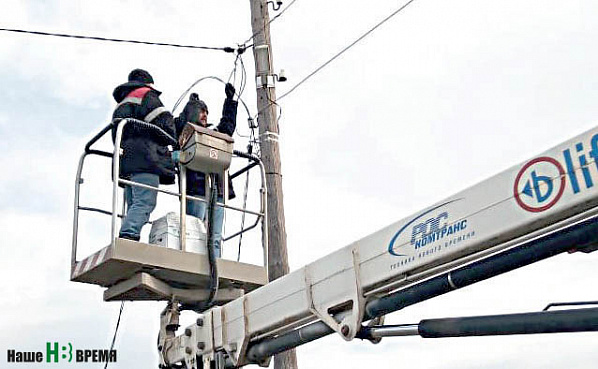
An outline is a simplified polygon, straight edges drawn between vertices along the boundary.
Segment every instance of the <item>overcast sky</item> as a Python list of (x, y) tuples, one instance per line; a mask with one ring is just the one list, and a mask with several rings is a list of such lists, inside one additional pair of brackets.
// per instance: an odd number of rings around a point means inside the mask
[[(598, 124), (598, 2), (590, 0), (417, 0), (281, 101), (280, 137), (289, 262), (293, 270), (542, 152)], [(103, 302), (100, 287), (69, 282), (72, 216), (76, 164), (86, 142), (108, 122), (115, 104), (111, 94), (133, 68), (144, 68), (151, 72), (168, 109), (195, 80), (209, 75), (228, 80), (235, 56), (221, 52), (55, 38), (0, 32), (0, 140), (3, 153), (0, 157), (0, 221), (2, 225), (0, 264), (3, 300), (0, 306), (0, 366), (6, 366), (6, 350), (43, 351), (47, 341), (70, 342), (78, 348), (107, 348), (110, 344), (120, 304)], [(251, 36), (249, 1), (67, 1), (3, 0), (0, 27), (204, 46), (235, 46)], [(346, 342), (334, 335), (298, 349), (299, 368), (363, 367), (390, 368), (593, 368), (598, 358), (597, 334), (570, 334), (458, 339), (387, 338), (377, 347), (365, 342)], [(388, 323), (414, 323), (426, 318), (537, 311), (553, 301), (596, 300), (596, 254), (564, 255), (393, 313)], [(285, 69), (289, 81), (277, 85), (277, 95), (282, 95), (308, 74), (404, 3), (399, 1), (299, 0), (271, 26), (275, 70)], [(117, 343), (119, 362), (109, 367), (156, 368), (158, 357), (155, 345), (162, 303), (126, 303)], [(90, 161), (83, 201), (108, 208), (110, 177), (105, 161)], [(80, 258), (106, 245), (108, 228), (103, 217), (89, 216), (83, 226)], [(224, 96), (221, 83), (209, 79), (193, 89), (210, 105), (210, 121), (217, 122)], [(252, 52), (243, 56), (249, 79), (243, 97), (253, 115), (256, 111)], [(247, 114), (239, 108), (238, 131), (247, 134)], [(260, 252), (248, 244), (243, 256), (250, 259)], [(225, 256), (236, 257), (236, 244), (226, 245)], [(153, 219), (169, 210), (163, 200)], [(96, 367), (83, 364), (60, 364), (55, 367)], [(243, 149), (246, 139), (237, 135), (237, 149)], [(238, 193), (242, 193), (243, 180), (234, 183)]]

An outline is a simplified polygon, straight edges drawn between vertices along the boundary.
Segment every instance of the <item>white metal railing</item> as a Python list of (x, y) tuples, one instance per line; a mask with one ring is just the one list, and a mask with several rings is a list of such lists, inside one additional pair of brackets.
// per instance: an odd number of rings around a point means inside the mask
[[(118, 202), (118, 185), (130, 185), (149, 189), (179, 198), (182, 204), (179, 213), (181, 229), (180, 236), (182, 250), (185, 251), (185, 244), (186, 234), (184, 230), (185, 218), (185, 200), (189, 199), (195, 201), (208, 202), (203, 198), (187, 195), (185, 191), (185, 168), (180, 166), (179, 182), (183, 184), (178, 191), (171, 191), (120, 178), (120, 167), (121, 145), (124, 128), (129, 124), (135, 125), (139, 128), (152, 130), (153, 133), (158, 135), (170, 145), (175, 146), (179, 143), (175, 139), (159, 127), (136, 119), (127, 118), (119, 121), (114, 121), (105, 127), (85, 145), (85, 149), (79, 160), (75, 183), (74, 209), (73, 224), (71, 262), (71, 268), (76, 268), (77, 256), (79, 217), (80, 210), (91, 211), (111, 216), (111, 243), (113, 247), (117, 234), (117, 218), (124, 216), (124, 200), (122, 214), (118, 214), (117, 210)], [(96, 155), (112, 159), (112, 178), (118, 178), (113, 181), (111, 211), (90, 207), (80, 206), (81, 183), (83, 184), (82, 174), (85, 158), (89, 155)], [(246, 168), (241, 169), (239, 173), (250, 169), (254, 166), (259, 166), (261, 183), (260, 192), (260, 210), (256, 211), (240, 208), (226, 204), (227, 197), (225, 195), (222, 203), (218, 202), (214, 205), (235, 211), (256, 216), (256, 223), (235, 233), (227, 238), (223, 238), (223, 242), (239, 235), (255, 227), (261, 219), (262, 227), (263, 264), (266, 270), (268, 266), (267, 209), (266, 203), (267, 193), (264, 164), (257, 156), (234, 150), (235, 157), (245, 158), (254, 162)], [(91, 147), (108, 132), (112, 130), (116, 124), (116, 133), (114, 139), (114, 152), (110, 152), (92, 149)]]

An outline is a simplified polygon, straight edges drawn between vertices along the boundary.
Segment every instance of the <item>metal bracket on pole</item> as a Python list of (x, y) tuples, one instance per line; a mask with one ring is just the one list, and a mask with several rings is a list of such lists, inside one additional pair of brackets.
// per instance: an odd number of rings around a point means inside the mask
[(263, 88), (271, 88), (275, 87), (275, 79), (273, 75), (264, 75), (260, 76), (256, 76), (256, 86), (258, 89)]
[[(313, 290), (314, 284), (309, 269), (305, 267), (305, 279), (307, 299), (310, 311), (333, 330), (340, 334), (343, 339), (350, 341), (355, 337), (361, 326), (365, 304), (361, 283), (359, 255), (357, 248), (352, 248), (350, 256), (353, 266), (347, 271), (351, 274), (344, 279), (345, 285), (341, 287), (344, 291), (347, 298), (343, 303), (351, 302), (351, 308), (350, 313), (344, 314), (339, 323), (329, 312), (334, 306), (329, 303), (323, 303), (314, 299)], [(333, 304), (338, 306), (338, 303)]]

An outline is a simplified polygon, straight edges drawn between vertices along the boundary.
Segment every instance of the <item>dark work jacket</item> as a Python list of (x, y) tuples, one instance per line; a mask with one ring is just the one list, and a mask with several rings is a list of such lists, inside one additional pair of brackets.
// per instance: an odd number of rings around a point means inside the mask
[[(214, 130), (232, 136), (236, 128), (236, 119), (238, 102), (231, 99), (225, 99), (223, 107), (222, 116), (218, 125)], [(205, 196), (205, 173), (187, 170), (186, 175), (186, 182), (187, 194), (194, 196), (201, 197)], [(197, 109), (193, 109), (189, 103), (179, 117), (175, 118), (175, 125), (178, 138), (187, 122), (200, 125), (198, 121), (199, 115)], [(218, 197), (223, 197), (224, 188), (218, 175), (216, 179), (218, 187)], [(235, 197), (232, 181), (229, 180), (229, 200)]]
[[(123, 150), (120, 165), (120, 176), (128, 180), (132, 174), (141, 173), (150, 173), (160, 175), (160, 184), (173, 184), (175, 177), (174, 165), (168, 148), (169, 142), (148, 128), (141, 128), (129, 122), (124, 128), (121, 146)], [(164, 107), (159, 98), (160, 92), (142, 83), (136, 82), (128, 82), (117, 87), (113, 92), (113, 96), (118, 104), (113, 114), (113, 120), (120, 118), (134, 118), (158, 126), (171, 136), (175, 137), (175, 128), (172, 115)], [(116, 125), (111, 132), (114, 141), (116, 133)]]

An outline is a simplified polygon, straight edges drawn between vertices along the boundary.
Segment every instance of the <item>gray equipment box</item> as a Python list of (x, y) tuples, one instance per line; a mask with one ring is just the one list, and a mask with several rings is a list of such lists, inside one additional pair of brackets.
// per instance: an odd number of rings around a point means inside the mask
[[(180, 223), (179, 214), (174, 212), (170, 212), (164, 216), (154, 221), (153, 220), (148, 243), (177, 250), (181, 250), (180, 235)], [(203, 254), (207, 254), (206, 240), (207, 234), (204, 222), (195, 217), (188, 215), (186, 217), (186, 251)]]
[(234, 140), (228, 135), (188, 123), (183, 130), (180, 140), (182, 148), (180, 162), (189, 169), (196, 171), (208, 173), (222, 173), (229, 168), (232, 156)]

